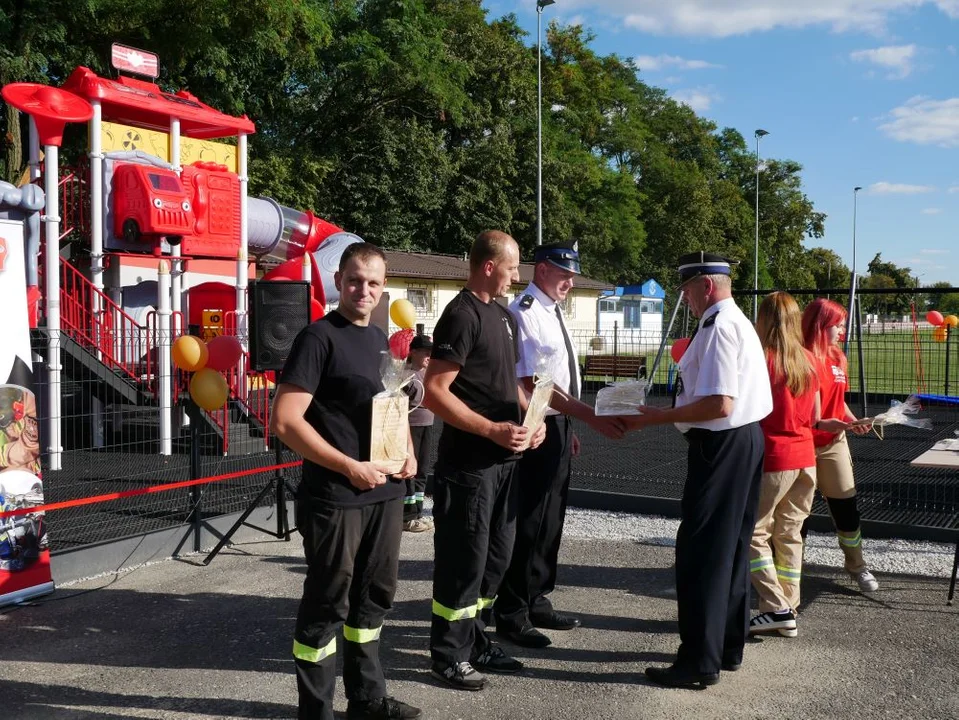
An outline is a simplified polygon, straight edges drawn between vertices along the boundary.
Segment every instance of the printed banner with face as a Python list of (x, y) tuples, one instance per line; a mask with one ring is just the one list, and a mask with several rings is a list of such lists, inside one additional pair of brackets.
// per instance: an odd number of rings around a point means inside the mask
[[(40, 443), (37, 402), (33, 391), (29, 325), (26, 300), (23, 224), (18, 221), (0, 219), (0, 245), (3, 249), (3, 261), (0, 265), (0, 307), (4, 308), (4, 342), (0, 344), (0, 513), (39, 506), (44, 503), (40, 458)], [(41, 511), (0, 517), (0, 605), (19, 602), (53, 590), (45, 517)]]

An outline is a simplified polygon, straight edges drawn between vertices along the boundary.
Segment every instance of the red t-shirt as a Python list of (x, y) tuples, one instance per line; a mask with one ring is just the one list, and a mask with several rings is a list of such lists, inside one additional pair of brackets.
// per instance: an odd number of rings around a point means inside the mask
[[(846, 419), (845, 400), (845, 395), (847, 388), (847, 376), (844, 364), (827, 358), (816, 361), (816, 366), (818, 371), (821, 397), (821, 419), (838, 419), (842, 420)], [(835, 440), (837, 436), (835, 433), (813, 430), (813, 440), (816, 447), (822, 447), (829, 444)]]
[[(773, 412), (759, 422), (765, 437), (764, 472), (778, 472), (815, 466), (816, 462), (812, 433), (813, 416), (816, 394), (819, 388), (818, 374), (814, 374), (809, 389), (799, 397), (794, 396), (782, 378), (776, 379), (772, 358), (767, 355), (767, 366), (770, 377), (773, 401)], [(817, 366), (815, 359), (807, 352), (813, 367)]]

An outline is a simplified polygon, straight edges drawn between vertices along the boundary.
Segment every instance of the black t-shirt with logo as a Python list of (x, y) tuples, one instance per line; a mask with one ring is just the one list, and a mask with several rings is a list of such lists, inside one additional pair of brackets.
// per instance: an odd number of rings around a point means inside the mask
[[(506, 308), (495, 302), (485, 303), (464, 288), (446, 307), (434, 331), (431, 358), (454, 363), (461, 368), (451, 387), (451, 392), (472, 410), (494, 422), (511, 421), (517, 423), (521, 421), (517, 392), (516, 360), (517, 356), (517, 329), (515, 320)], [(483, 437), (460, 430), (444, 423), (439, 445), (439, 462), (465, 468), (483, 468), (518, 456)]]
[[(380, 327), (355, 325), (335, 311), (303, 329), (295, 340), (279, 381), (294, 385), (314, 394), (304, 417), (328, 443), (347, 456), (362, 461), (369, 460), (370, 448), (372, 397), (384, 389), (380, 375), (380, 364), (384, 353), (388, 353), (388, 339)], [(304, 459), (302, 481), (311, 496), (333, 505), (365, 505), (400, 497), (405, 493), (405, 483), (388, 478), (386, 483), (371, 490), (360, 490), (351, 485), (345, 476)]]

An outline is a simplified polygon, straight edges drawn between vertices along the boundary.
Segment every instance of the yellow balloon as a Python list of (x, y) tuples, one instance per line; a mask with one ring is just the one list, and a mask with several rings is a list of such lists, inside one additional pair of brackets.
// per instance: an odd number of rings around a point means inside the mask
[(944, 324), (950, 327), (955, 328), (959, 325), (959, 318), (955, 315), (947, 315), (944, 319)]
[(195, 372), (205, 367), (208, 357), (208, 350), (204, 341), (196, 336), (186, 335), (177, 338), (172, 347), (172, 358), (175, 365), (184, 371)]
[(190, 382), (190, 394), (195, 403), (205, 410), (212, 411), (222, 408), (227, 401), (229, 393), (229, 388), (225, 379), (221, 373), (209, 368), (204, 368), (195, 373)]
[(410, 329), (414, 327), (416, 322), (416, 310), (412, 303), (406, 299), (398, 299), (391, 304), (390, 311), (390, 317), (396, 325), (403, 329)]

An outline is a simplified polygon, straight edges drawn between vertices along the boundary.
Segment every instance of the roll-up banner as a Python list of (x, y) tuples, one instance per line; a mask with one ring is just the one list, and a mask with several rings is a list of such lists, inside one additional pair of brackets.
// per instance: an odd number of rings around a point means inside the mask
[[(24, 254), (24, 224), (19, 221), (0, 218), (0, 311), (3, 317), (4, 333), (0, 348), (0, 513), (40, 506), (44, 503), (40, 458), (40, 442), (37, 401), (34, 393)], [(22, 602), (36, 596), (53, 591), (46, 523), (42, 511), (0, 517), (0, 605)]]

